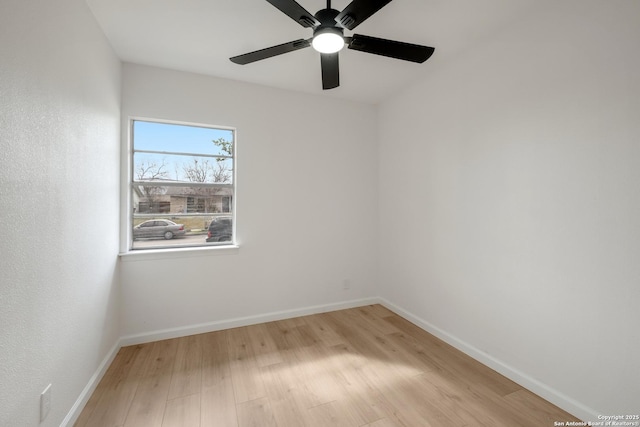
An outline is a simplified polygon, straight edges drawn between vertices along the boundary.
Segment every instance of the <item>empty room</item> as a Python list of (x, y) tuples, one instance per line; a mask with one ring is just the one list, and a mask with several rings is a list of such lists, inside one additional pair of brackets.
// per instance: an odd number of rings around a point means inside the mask
[(640, 426), (640, 6), (638, 0), (156, 0), (0, 0), (0, 196), (2, 222), (0, 304), (0, 426), (21, 427), (467, 426)]

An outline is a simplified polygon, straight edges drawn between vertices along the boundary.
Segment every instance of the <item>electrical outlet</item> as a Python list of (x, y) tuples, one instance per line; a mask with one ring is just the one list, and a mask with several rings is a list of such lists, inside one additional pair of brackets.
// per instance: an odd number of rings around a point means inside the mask
[(343, 287), (343, 290), (349, 290), (351, 286), (351, 282), (350, 279), (343, 279), (342, 283)]
[(50, 410), (51, 406), (51, 389), (52, 385), (50, 383), (40, 395), (40, 421), (44, 421), (48, 414)]

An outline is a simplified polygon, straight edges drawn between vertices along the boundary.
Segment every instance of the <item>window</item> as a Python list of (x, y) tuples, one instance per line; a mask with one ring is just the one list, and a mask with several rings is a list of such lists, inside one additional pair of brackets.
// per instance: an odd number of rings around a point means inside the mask
[[(131, 120), (132, 149), (130, 190), (131, 210), (131, 235), (130, 250), (197, 246), (230, 245), (234, 242), (233, 229), (234, 210), (235, 132), (231, 129), (144, 120)], [(216, 226), (223, 223), (225, 227)]]

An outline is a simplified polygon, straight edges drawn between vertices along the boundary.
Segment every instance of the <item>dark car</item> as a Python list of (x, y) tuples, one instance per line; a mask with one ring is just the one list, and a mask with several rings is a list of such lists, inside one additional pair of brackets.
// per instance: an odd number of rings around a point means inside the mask
[(146, 221), (138, 225), (133, 228), (133, 239), (142, 238), (147, 238), (162, 237), (167, 240), (171, 239), (175, 236), (179, 236), (184, 235), (186, 231), (183, 224), (177, 224), (169, 220), (161, 219), (155, 219)]
[(232, 217), (228, 216), (221, 216), (213, 219), (209, 225), (207, 237), (206, 242), (222, 242), (231, 241), (232, 235)]

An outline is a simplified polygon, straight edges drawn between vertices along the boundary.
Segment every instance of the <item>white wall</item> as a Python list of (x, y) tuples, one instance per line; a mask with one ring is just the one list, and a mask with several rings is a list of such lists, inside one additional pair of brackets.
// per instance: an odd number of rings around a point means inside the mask
[(439, 63), (437, 51), (423, 81), (380, 107), (380, 228), (386, 228), (388, 239), (380, 246), (381, 272), (380, 295), (448, 337), (497, 362), (509, 373), (519, 373), (542, 394), (583, 417), (596, 415), (637, 414), (640, 407), (640, 184), (640, 54), (640, 2), (630, 0), (546, 2), (539, 11), (458, 56)]
[[(131, 256), (122, 258), (123, 312), (123, 336), (149, 335), (165, 330), (342, 302), (372, 296), (376, 279), (377, 171), (376, 115), (374, 107), (198, 75), (125, 63), (123, 71), (122, 123), (133, 116), (237, 127), (237, 238), (241, 248), (237, 252), (215, 255), (210, 252), (193, 256), (146, 259)], [(350, 279), (351, 289), (343, 290), (343, 279)]]
[[(0, 200), (2, 225), (0, 291), (0, 426), (59, 426), (102, 361), (116, 343), (119, 335), (117, 276), (116, 267), (118, 247), (120, 65), (82, 0), (63, 0), (52, 2), (29, 0), (3, 0), (0, 5)], [(39, 395), (50, 382), (52, 386), (52, 408), (45, 422), (39, 422)]]

